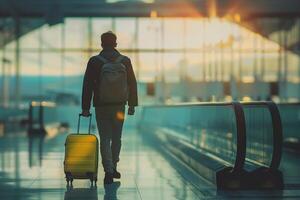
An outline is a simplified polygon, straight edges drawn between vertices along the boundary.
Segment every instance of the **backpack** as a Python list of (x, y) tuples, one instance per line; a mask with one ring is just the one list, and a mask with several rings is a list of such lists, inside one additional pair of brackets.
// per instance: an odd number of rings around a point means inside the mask
[(121, 64), (121, 60), (125, 57), (121, 55), (117, 57), (114, 61), (110, 61), (99, 55), (97, 57), (104, 63), (101, 70), (100, 75), (100, 83), (99, 87), (100, 93), (100, 101), (104, 103), (115, 103), (126, 102), (128, 98), (127, 72), (126, 67), (122, 62)]

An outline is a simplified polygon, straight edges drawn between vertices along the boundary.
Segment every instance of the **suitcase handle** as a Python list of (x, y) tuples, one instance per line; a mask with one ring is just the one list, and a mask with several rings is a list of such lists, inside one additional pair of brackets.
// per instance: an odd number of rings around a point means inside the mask
[[(88, 134), (90, 134), (91, 122), (92, 116), (91, 112), (88, 116), (89, 118), (89, 123)], [(80, 120), (81, 116), (83, 116), (80, 112), (78, 120), (77, 134), (79, 134), (80, 124)]]

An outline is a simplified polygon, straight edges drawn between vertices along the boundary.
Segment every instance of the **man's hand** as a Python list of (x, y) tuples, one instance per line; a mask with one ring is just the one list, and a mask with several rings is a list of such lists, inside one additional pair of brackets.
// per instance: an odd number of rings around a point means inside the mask
[(128, 111), (128, 115), (134, 115), (135, 111), (135, 107), (131, 106), (129, 106)]
[(89, 110), (82, 110), (81, 116), (82, 115), (84, 117), (89, 117), (90, 115), (90, 114)]

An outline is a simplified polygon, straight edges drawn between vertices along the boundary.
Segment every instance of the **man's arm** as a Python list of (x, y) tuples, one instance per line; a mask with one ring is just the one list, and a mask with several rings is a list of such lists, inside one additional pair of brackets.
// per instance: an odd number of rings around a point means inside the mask
[(82, 92), (82, 113), (85, 117), (86, 116), (90, 113), (89, 112), (91, 105), (91, 101), (93, 94), (93, 90), (95, 82), (94, 76), (94, 72), (95, 58), (94, 60), (92, 56), (88, 62), (85, 73), (83, 81)]
[(138, 105), (138, 101), (137, 86), (136, 78), (134, 73), (130, 59), (126, 57), (125, 61), (124, 61), (127, 68), (127, 78), (129, 90), (128, 99), (128, 103), (129, 109), (133, 109), (133, 114), (134, 112), (134, 107)]

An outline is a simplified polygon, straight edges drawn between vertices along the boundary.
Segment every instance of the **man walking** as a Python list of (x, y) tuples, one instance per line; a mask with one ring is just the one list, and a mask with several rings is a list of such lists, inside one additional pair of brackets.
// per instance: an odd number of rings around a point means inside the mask
[(135, 108), (138, 104), (137, 89), (137, 85), (136, 80), (130, 59), (127, 57), (122, 55), (115, 49), (117, 45), (117, 37), (112, 31), (101, 34), (101, 45), (103, 49), (99, 55), (91, 57), (88, 62), (83, 82), (82, 97), (82, 116), (89, 116), (91, 100), (93, 97), (93, 103), (96, 113), (96, 119), (100, 137), (100, 149), (102, 158), (102, 162), (105, 173), (104, 184), (109, 184), (113, 182), (113, 178), (120, 178), (121, 174), (117, 170), (117, 164), (119, 160), (119, 156), (121, 147), (121, 138), (124, 119), (125, 105), (128, 104), (128, 115), (134, 115)]

